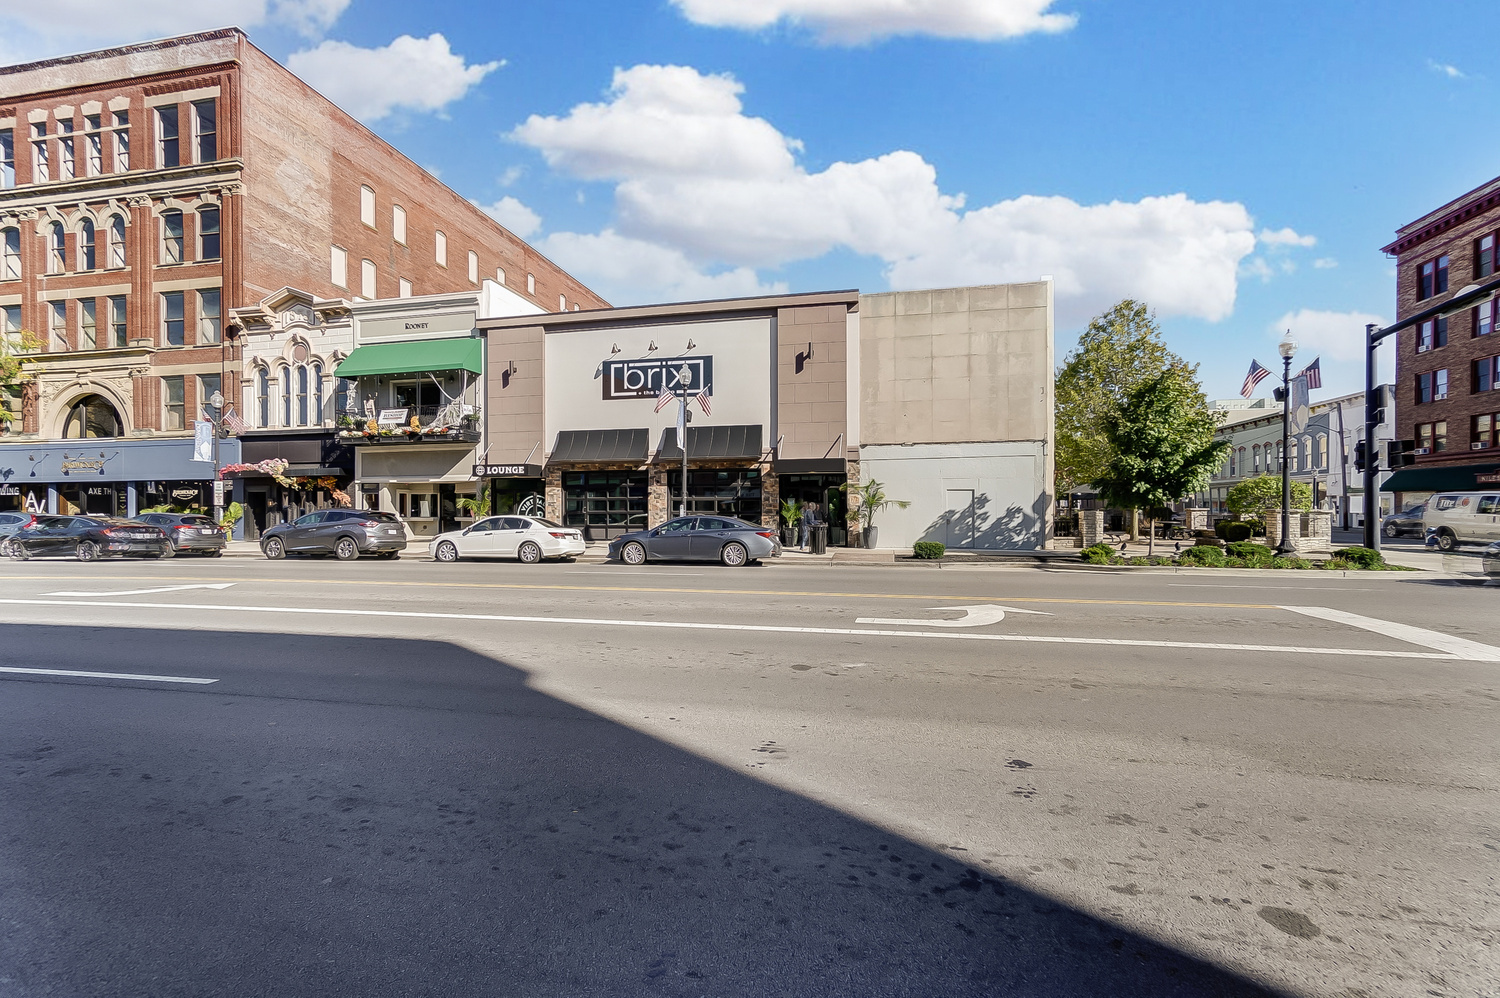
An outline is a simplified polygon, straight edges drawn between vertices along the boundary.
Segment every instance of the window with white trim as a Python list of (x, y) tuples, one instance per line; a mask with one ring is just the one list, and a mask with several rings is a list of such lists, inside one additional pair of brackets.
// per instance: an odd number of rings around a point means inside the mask
[(395, 241), (403, 245), (407, 245), (407, 215), (405, 209), (399, 205), (393, 205), (392, 213), (393, 225), (393, 237)]
[(534, 296), (536, 291), (536, 284), (534, 275), (528, 272), (527, 277), (527, 293)]
[(165, 292), (160, 295), (162, 320), (162, 344), (166, 346), (180, 347), (185, 345), (185, 293), (179, 292)]
[(376, 226), (376, 199), (374, 190), (366, 185), (361, 185), (360, 192), (360, 217), (363, 224), (372, 228)]
[(479, 279), (479, 269), (478, 256), (476, 252), (470, 251), (468, 254), (468, 280), (472, 283), (478, 283)]
[(128, 110), (112, 111), (113, 123), (113, 128), (112, 132), (114, 148), (113, 172), (118, 173), (128, 172), (130, 168), (130, 147), (129, 114)]
[(122, 295), (108, 297), (108, 319), (110, 331), (110, 347), (124, 347), (128, 345), (127, 297)]
[(48, 302), (49, 338), (49, 349), (54, 352), (68, 351), (67, 334), (66, 301), (61, 301)]
[(14, 138), (14, 129), (2, 129), (0, 133), (0, 189), (15, 187)]
[(174, 105), (164, 105), (156, 109), (157, 157), (157, 168), (167, 168), (179, 166), (181, 162), (178, 107)]
[(97, 325), (96, 300), (91, 298), (79, 299), (79, 343), (80, 349), (91, 350), (97, 348)]
[(161, 213), (162, 239), (161, 262), (165, 264), (177, 264), (185, 262), (184, 249), (184, 226), (183, 213), (178, 210), (171, 210)]
[(441, 230), (437, 230), (435, 234), (435, 261), (438, 265), (446, 267), (447, 263), (447, 241), (446, 234)]
[(561, 312), (567, 311), (565, 295), (559, 293), (559, 304), (558, 311)]
[(95, 270), (97, 261), (96, 230), (94, 223), (89, 219), (84, 219), (80, 227), (78, 238), (78, 269), (82, 271), (90, 271)]
[(91, 177), (100, 175), (103, 171), (103, 137), (101, 115), (85, 115), (85, 162), (86, 175)]
[(124, 268), (126, 264), (126, 241), (125, 222), (122, 215), (114, 215), (109, 220), (106, 232), (106, 259), (108, 268)]
[(33, 171), (32, 183), (48, 182), (51, 178), (50, 169), (50, 152), (47, 126), (46, 122), (32, 123), (31, 129), (33, 160), (32, 167)]
[(220, 219), (220, 210), (216, 207), (206, 207), (197, 212), (198, 260), (214, 260), (221, 258)]
[(20, 230), (16, 228), (8, 228), (0, 231), (0, 280), (18, 280), (22, 277), (20, 246)]
[(270, 397), (269, 374), (268, 370), (262, 366), (256, 369), (255, 379), (256, 399), (256, 425), (263, 428), (270, 426)]
[(222, 299), (220, 289), (215, 288), (198, 291), (198, 329), (197, 342), (201, 344), (218, 344), (221, 340), (221, 303)]
[(495, 274), (496, 274), (496, 282), (503, 286), (506, 284), (506, 273), (504, 269), (497, 267)]
[(311, 421), (313, 425), (321, 425), (323, 418), (324, 395), (323, 390), (323, 373), (321, 364), (315, 361), (309, 366), (311, 397)]
[(399, 297), (404, 298), (410, 298), (413, 294), (413, 286), (411, 280), (402, 277), (399, 281)]
[(0, 333), (8, 337), (21, 332), (21, 310), (19, 305), (0, 306)]
[(74, 134), (74, 122), (70, 118), (57, 121), (59, 154), (58, 163), (58, 176), (60, 180), (74, 179), (76, 175), (76, 150)]
[(66, 240), (65, 231), (61, 223), (53, 222), (49, 228), (49, 261), (48, 272), (52, 274), (66, 273)]
[(182, 376), (162, 377), (162, 400), (163, 404), (162, 423), (162, 430), (181, 430), (186, 428), (185, 378)]
[(193, 131), (195, 162), (200, 163), (214, 162), (219, 158), (217, 149), (216, 102), (213, 98), (192, 102)]
[(331, 263), (331, 283), (338, 287), (347, 289), (348, 285), (347, 268), (348, 259), (346, 250), (338, 246), (332, 246), (330, 255)]
[(377, 297), (376, 290), (377, 269), (375, 263), (367, 258), (361, 261), (361, 295), (369, 300)]
[(293, 403), (292, 380), (292, 370), (290, 366), (284, 365), (279, 368), (279, 382), (281, 393), (282, 426), (292, 426)]

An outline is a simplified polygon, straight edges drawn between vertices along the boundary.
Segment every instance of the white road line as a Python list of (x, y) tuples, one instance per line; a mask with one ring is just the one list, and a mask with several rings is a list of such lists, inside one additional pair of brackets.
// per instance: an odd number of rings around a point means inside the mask
[(360, 609), (347, 607), (331, 608), (234, 605), (70, 601), (35, 599), (0, 599), (0, 605), (116, 608), (328, 616), (369, 617), (620, 627), (871, 637), (889, 637), (1050, 644), (1164, 648), (1172, 649), (1408, 659), (1455, 660), (1461, 656), (1445, 653), (1371, 649), (1358, 649), (1209, 642), (1179, 642), (1158, 640), (997, 634), (954, 631), (879, 630), (873, 629), (629, 620), (601, 618), (577, 618)]
[(1373, 591), (1363, 588), (1328, 586), (1282, 586), (1215, 584), (1197, 583), (1199, 584), (1168, 584), (1169, 587), (1190, 588), (1226, 588), (1249, 589), (1288, 589), (1318, 591)]
[(99, 596), (120, 596), (154, 594), (168, 592), (202, 589), (213, 590), (222, 590), (232, 587), (236, 583), (218, 583), (214, 584), (205, 584), (183, 585), (119, 591), (63, 591), (40, 594), (46, 596), (61, 596), (76, 597)]
[(1350, 625), (1423, 647), (1447, 652), (1455, 658), (1472, 661), (1500, 662), (1500, 648), (1420, 627), (1382, 620), (1331, 608), (1307, 606), (1285, 606), (1281, 609), (1323, 620)]
[(962, 616), (956, 619), (912, 618), (856, 618), (856, 624), (944, 627), (968, 627), (985, 626), (1003, 621), (1007, 611), (1014, 613), (1042, 615), (1053, 615), (1049, 612), (1025, 609), (993, 604), (972, 604), (967, 606), (934, 607), (930, 610), (962, 611)]
[(204, 685), (219, 682), (215, 679), (188, 677), (123, 674), (81, 671), (10, 667), (0, 667), (0, 673), (65, 677), (107, 679), (154, 682), (182, 683)]

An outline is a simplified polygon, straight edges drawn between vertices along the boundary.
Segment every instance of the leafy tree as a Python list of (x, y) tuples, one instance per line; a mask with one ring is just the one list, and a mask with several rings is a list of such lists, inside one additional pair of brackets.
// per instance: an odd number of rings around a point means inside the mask
[(1061, 496), (1080, 486), (1097, 483), (1113, 457), (1107, 434), (1130, 391), (1175, 365), (1196, 375), (1196, 365), (1188, 367), (1185, 361), (1166, 347), (1153, 315), (1145, 303), (1126, 298), (1091, 321), (1055, 378), (1056, 489)]
[(20, 418), (20, 397), (23, 385), (33, 380), (39, 370), (34, 359), (28, 355), (40, 350), (41, 340), (33, 332), (23, 330), (6, 336), (0, 336), (0, 423), (9, 424)]
[[(1225, 499), (1228, 510), (1238, 516), (1261, 517), (1271, 510), (1279, 510), (1282, 502), (1282, 482), (1279, 475), (1266, 474), (1237, 483), (1228, 490)], [(1291, 485), (1293, 510), (1308, 511), (1312, 505), (1312, 490), (1308, 483), (1292, 480)]]
[(1218, 421), (1189, 367), (1174, 365), (1129, 391), (1112, 421), (1105, 428), (1105, 438), (1111, 454), (1108, 466), (1095, 482), (1107, 503), (1117, 506), (1149, 509), (1152, 515), (1151, 550), (1154, 551), (1154, 521), (1157, 510), (1206, 485), (1227, 454), (1230, 443), (1213, 441)]

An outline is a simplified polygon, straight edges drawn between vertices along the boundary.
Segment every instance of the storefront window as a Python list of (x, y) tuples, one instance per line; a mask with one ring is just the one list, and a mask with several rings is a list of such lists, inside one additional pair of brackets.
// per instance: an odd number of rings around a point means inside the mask
[(70, 409), (64, 424), (63, 438), (72, 439), (120, 436), (122, 428), (120, 420), (113, 406), (100, 395), (88, 395), (78, 400)]
[[(695, 513), (729, 515), (758, 525), (762, 521), (760, 472), (755, 469), (690, 469), (688, 475), (687, 513)], [(682, 501), (682, 474), (678, 471), (668, 474), (669, 504), (672, 513), (676, 514)]]
[(647, 475), (643, 472), (588, 471), (563, 473), (563, 486), (565, 497), (564, 521), (566, 525), (586, 528), (590, 539), (602, 539), (634, 530), (644, 529), (647, 525)]

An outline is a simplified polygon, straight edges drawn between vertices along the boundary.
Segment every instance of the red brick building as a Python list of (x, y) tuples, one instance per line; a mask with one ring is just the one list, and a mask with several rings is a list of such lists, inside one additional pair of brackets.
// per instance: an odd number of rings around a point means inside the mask
[[(1500, 300), (1492, 299), (1450, 317), (1428, 321), (1397, 334), (1396, 413), (1398, 438), (1416, 442), (1416, 464), (1393, 477), (1384, 490), (1408, 494), (1481, 487), (1475, 476), (1500, 470), (1500, 312)], [(1495, 179), (1397, 230), (1397, 239), (1383, 249), (1397, 258), (1397, 312), (1398, 320), (1441, 303), (1446, 297), (1470, 285), (1493, 280), (1500, 269), (1500, 178)]]
[(281, 288), (296, 287), (324, 299), (393, 297), (480, 289), (483, 280), (496, 280), (548, 311), (606, 304), (578, 282), (252, 45), (239, 29), (225, 29), (0, 69), (0, 330), (30, 330), (44, 341), (44, 371), (23, 400), (24, 418), (5, 435), (30, 440), (188, 435), (204, 400), (221, 386), (233, 398), (234, 374), (220, 386), (221, 364), (235, 372), (234, 354), (221, 346), (228, 310), (258, 302)]

